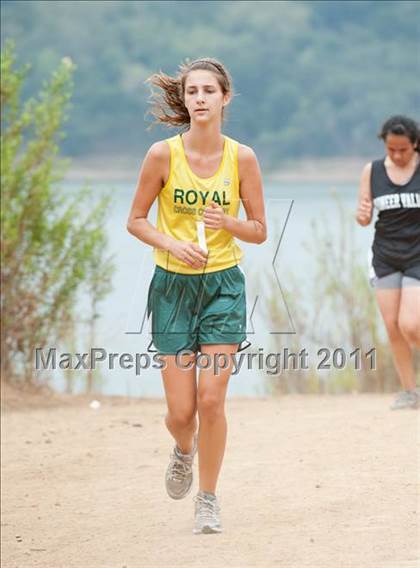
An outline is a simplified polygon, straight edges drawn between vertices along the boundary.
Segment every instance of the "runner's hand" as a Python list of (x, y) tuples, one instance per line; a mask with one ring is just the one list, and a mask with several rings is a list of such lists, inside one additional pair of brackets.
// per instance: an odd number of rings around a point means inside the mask
[(363, 199), (359, 205), (356, 216), (357, 221), (362, 225), (367, 224), (370, 222), (372, 214), (372, 202), (368, 199)]
[(198, 269), (203, 267), (206, 263), (208, 254), (195, 243), (176, 240), (174, 240), (170, 247), (169, 251), (172, 255), (186, 264), (194, 268)]
[(205, 224), (205, 227), (212, 229), (223, 229), (225, 226), (225, 214), (223, 208), (219, 205), (212, 201), (210, 206), (206, 207), (203, 214), (203, 220)]

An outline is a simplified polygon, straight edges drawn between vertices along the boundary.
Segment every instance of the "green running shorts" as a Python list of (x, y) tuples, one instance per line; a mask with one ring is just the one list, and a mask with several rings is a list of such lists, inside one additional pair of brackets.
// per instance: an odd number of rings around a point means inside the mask
[(245, 277), (241, 268), (237, 265), (230, 268), (209, 273), (193, 275), (175, 273), (156, 266), (148, 294), (148, 317), (152, 316), (152, 342), (161, 355), (175, 355), (182, 350), (199, 351), (201, 345), (220, 344), (239, 344), (246, 339), (246, 310)]

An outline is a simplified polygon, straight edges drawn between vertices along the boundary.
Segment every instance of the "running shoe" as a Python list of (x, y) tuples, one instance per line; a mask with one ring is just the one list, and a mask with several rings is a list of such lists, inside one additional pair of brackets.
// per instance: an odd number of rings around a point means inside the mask
[(218, 504), (216, 496), (210, 496), (201, 491), (197, 495), (194, 499), (195, 503), (195, 525), (193, 531), (194, 534), (201, 534), (222, 533), (222, 528), (220, 520), (220, 508)]
[(181, 499), (187, 496), (191, 489), (193, 480), (193, 471), (192, 469), (194, 457), (197, 450), (197, 434), (195, 434), (193, 441), (193, 448), (190, 454), (183, 454), (176, 444), (173, 451), (170, 456), (170, 462), (166, 471), (165, 480), (166, 489), (169, 496), (173, 499)]
[(391, 410), (397, 410), (409, 408), (417, 409), (420, 405), (420, 395), (414, 390), (404, 390), (399, 393), (393, 402), (390, 407)]

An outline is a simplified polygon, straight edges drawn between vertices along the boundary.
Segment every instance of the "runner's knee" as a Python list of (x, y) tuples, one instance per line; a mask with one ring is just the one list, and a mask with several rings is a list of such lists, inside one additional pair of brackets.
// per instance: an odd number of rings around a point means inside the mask
[(224, 414), (224, 401), (214, 394), (204, 393), (198, 396), (198, 411), (200, 418), (211, 421), (215, 420)]
[(391, 318), (385, 320), (385, 324), (390, 341), (401, 339), (402, 331), (401, 331), (399, 322), (397, 318)]
[(420, 324), (412, 318), (402, 317), (399, 321), (399, 328), (406, 341), (412, 345), (420, 345)]
[(196, 409), (188, 408), (183, 409), (173, 409), (168, 411), (166, 418), (167, 422), (170, 422), (173, 427), (181, 429), (185, 429), (192, 425), (194, 421), (196, 413)]

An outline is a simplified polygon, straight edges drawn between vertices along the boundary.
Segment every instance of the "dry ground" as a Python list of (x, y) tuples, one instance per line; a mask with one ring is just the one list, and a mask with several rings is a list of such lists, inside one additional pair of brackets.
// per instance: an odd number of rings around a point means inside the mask
[(392, 395), (359, 395), (351, 396), (289, 396), (276, 399), (229, 399), (226, 407), (229, 425), (228, 443), (218, 489), (224, 532), (220, 535), (192, 535), (194, 492), (178, 503), (165, 495), (163, 479), (172, 443), (163, 423), (165, 404), (160, 400), (133, 400), (103, 396), (100, 410), (92, 410), (86, 397), (51, 397), (42, 408), (28, 396), (23, 403), (9, 396), (2, 418), (2, 568), (137, 568), (196, 567), (367, 568), (418, 568), (418, 553), (418, 432), (420, 411), (389, 412)]

